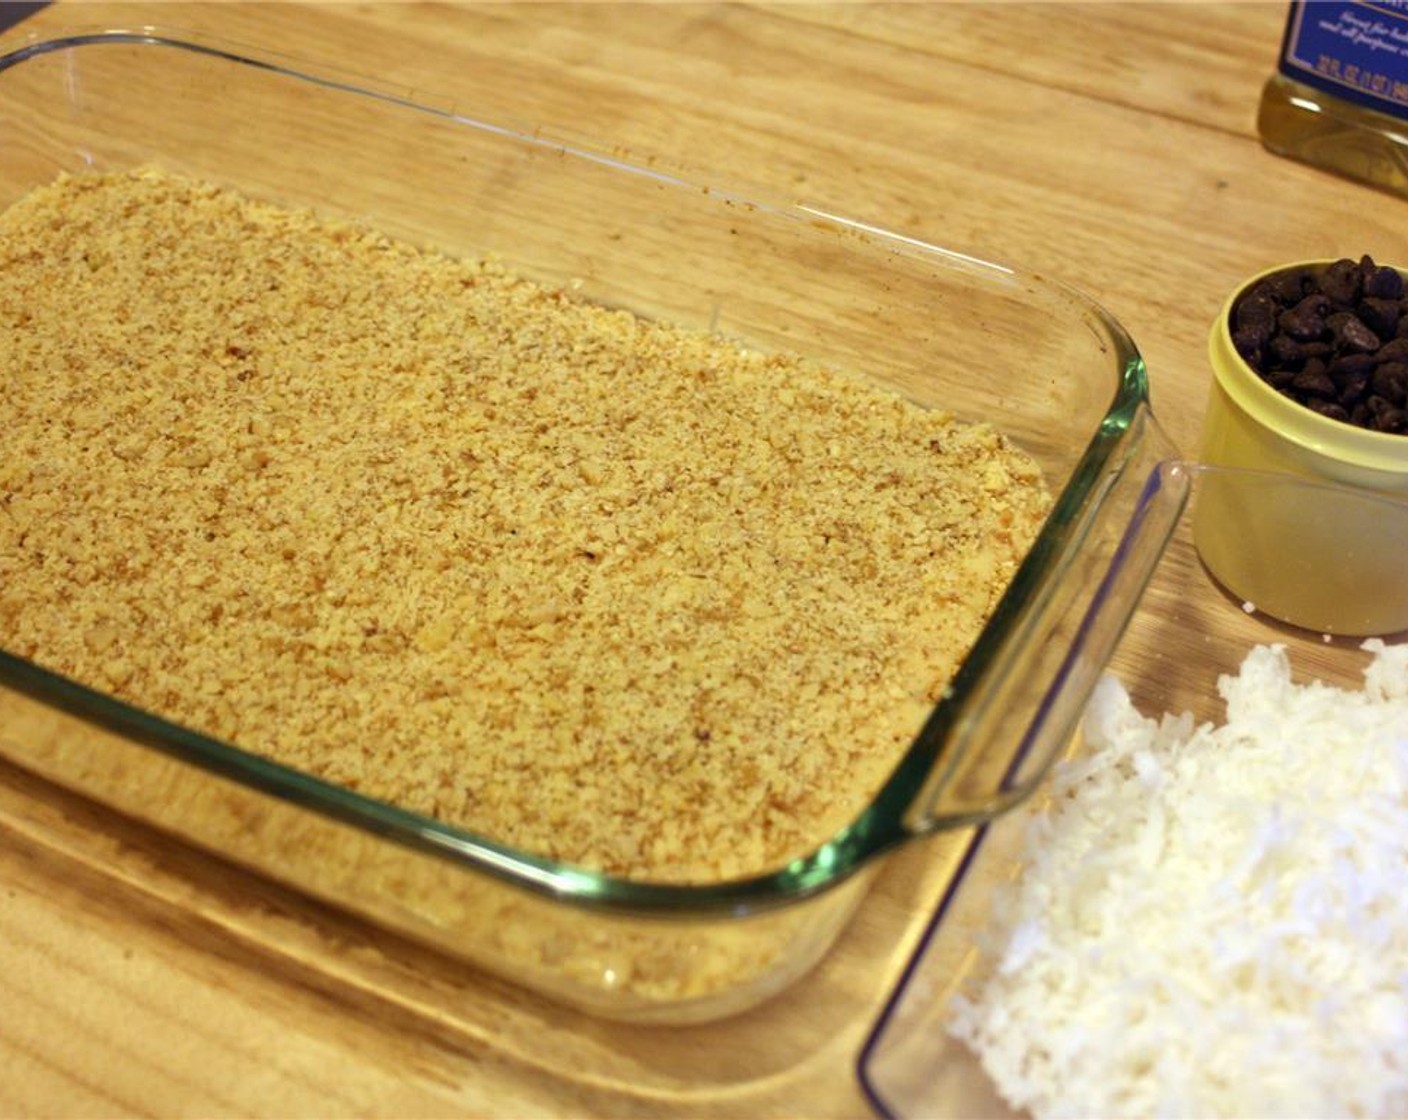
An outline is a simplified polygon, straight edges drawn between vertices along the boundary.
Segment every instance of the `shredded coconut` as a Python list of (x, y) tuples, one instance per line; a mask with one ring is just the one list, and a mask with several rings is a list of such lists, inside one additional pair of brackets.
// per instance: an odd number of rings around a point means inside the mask
[(1375, 641), (1361, 691), (1294, 681), (1284, 646), (1258, 646), (1218, 687), (1226, 705), (1225, 723), (1196, 725), (1190, 716), (1147, 718), (1136, 711), (1123, 685), (1107, 677), (1092, 700), (1085, 727), (1090, 752), (1055, 773), (1051, 799), (1029, 821), (1021, 878), (999, 908), (995, 960), (953, 1004), (950, 1029), (973, 1049), (1007, 1102), (1036, 1116), (1320, 1117), (1408, 1115), (1408, 648)]

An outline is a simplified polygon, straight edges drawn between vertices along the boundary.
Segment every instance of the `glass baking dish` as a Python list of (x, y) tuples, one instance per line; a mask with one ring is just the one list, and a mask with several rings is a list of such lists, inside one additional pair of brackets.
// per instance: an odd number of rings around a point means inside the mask
[(883, 854), (916, 837), (984, 822), (1023, 800), (1064, 745), (1181, 512), (1188, 488), (1185, 476), (1153, 469), (1172, 454), (1150, 411), (1145, 370), (1135, 345), (1103, 309), (1055, 282), (668, 165), (474, 116), (471, 110), (239, 48), (142, 28), (13, 42), (0, 63), (0, 207), (62, 173), (158, 165), (284, 205), (305, 207), (454, 255), (496, 257), (521, 275), (576, 287), (588, 299), (851, 370), (966, 420), (990, 422), (1039, 460), (1056, 498), (1051, 514), (976, 643), (887, 782), (847, 828), (773, 872), (737, 881), (684, 886), (633, 881), (552, 862), (321, 781), (183, 728), (0, 651), (0, 756), (211, 853), (588, 1013), (632, 1021), (697, 1022), (740, 1012), (789, 985), (821, 959), (863, 897)]

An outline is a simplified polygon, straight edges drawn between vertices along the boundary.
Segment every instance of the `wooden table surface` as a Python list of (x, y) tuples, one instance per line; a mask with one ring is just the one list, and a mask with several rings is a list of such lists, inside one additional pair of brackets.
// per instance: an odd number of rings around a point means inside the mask
[[(552, 128), (689, 160), (841, 214), (1064, 278), (1103, 304), (1130, 330), (1148, 360), (1156, 410), (1176, 443), (1194, 449), (1207, 387), (1205, 334), (1227, 292), (1244, 276), (1285, 259), (1363, 254), (1408, 262), (1408, 203), (1267, 154), (1253, 130), (1260, 85), (1273, 68), (1286, 10), (1280, 3), (783, 5), (605, 4), (83, 4), (55, 4), (8, 33), (7, 42), (59, 30), (156, 24), (268, 48)], [(913, 890), (923, 856), (900, 854), (838, 951), (843, 962), (883, 953), (861, 994), (867, 1013), (805, 1051), (759, 1056), (749, 1077), (729, 1082), (711, 1074), (711, 1047), (727, 1044), (728, 1028), (672, 1034), (590, 1023), (484, 983), (479, 1009), (513, 1005), (516, 1025), (535, 1020), (592, 1042), (602, 1065), (568, 1068), (518, 1035), (510, 1046), (482, 1014), (467, 1028), (449, 1007), (388, 999), (355, 980), (376, 939), (352, 923), (194, 855), (172, 850), (138, 826), (8, 769), (0, 771), (0, 1116), (304, 1116), (867, 1115), (854, 1059), (933, 897)], [(1133, 626), (1120, 658), (1133, 665), (1162, 617), (1242, 632), (1217, 592), (1185, 557)], [(621, 1053), (653, 1074), (648, 1086), (618, 1075)], [(806, 1016), (806, 994), (768, 1010), (766, 1015)]]

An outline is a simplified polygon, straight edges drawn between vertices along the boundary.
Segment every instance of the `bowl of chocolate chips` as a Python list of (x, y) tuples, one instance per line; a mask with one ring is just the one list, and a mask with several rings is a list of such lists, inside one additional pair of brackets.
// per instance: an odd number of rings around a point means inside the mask
[(1230, 296), (1211, 332), (1209, 352), (1213, 376), (1200, 449), (1203, 473), (1193, 510), (1194, 539), (1201, 559), (1214, 578), (1252, 610), (1298, 627), (1347, 636), (1389, 635), (1408, 629), (1408, 290), (1404, 270), (1365, 257), (1291, 263), (1256, 275)]

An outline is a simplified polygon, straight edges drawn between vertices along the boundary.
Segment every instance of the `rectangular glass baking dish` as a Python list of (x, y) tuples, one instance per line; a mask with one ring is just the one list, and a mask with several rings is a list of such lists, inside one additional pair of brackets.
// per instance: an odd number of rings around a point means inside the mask
[(587, 298), (858, 371), (917, 400), (999, 428), (1038, 459), (1057, 497), (1051, 515), (986, 627), (923, 728), (869, 806), (828, 842), (771, 873), (740, 881), (681, 886), (631, 881), (551, 862), (325, 783), (132, 708), (0, 650), (0, 757), (201, 848), (581, 1010), (633, 1021), (696, 1022), (740, 1012), (794, 982), (827, 951), (862, 898), (883, 854), (918, 837), (991, 819), (1025, 798), (1066, 741), (1184, 506), (1186, 478), (1153, 468), (1172, 454), (1150, 411), (1144, 365), (1130, 338), (1104, 310), (1057, 283), (807, 207), (716, 184), (700, 173), (474, 116), (469, 110), (245, 49), (142, 28), (16, 41), (0, 57), (0, 207), (63, 173), (160, 165), (284, 205), (306, 207), (455, 255), (493, 255), (532, 279), (577, 285)]

